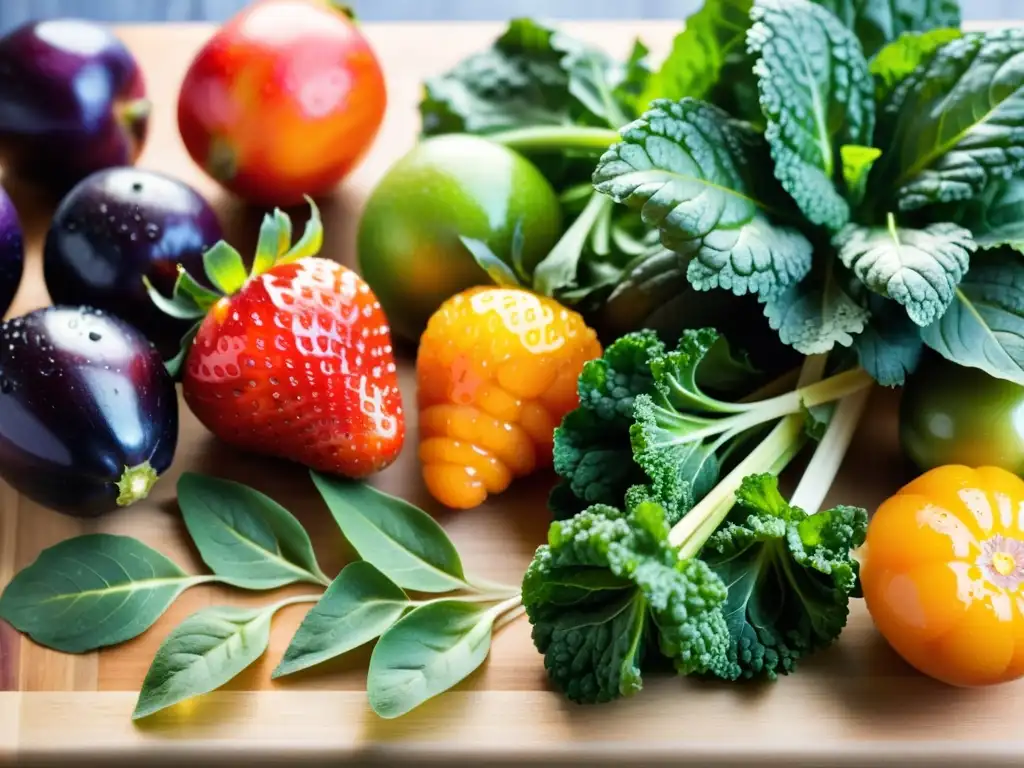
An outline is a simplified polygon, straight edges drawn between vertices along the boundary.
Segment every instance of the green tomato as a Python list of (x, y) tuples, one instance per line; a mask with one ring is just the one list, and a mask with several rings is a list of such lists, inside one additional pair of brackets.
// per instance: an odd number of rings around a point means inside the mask
[(905, 386), (900, 405), (900, 439), (904, 452), (923, 471), (942, 465), (959, 464), (972, 467), (997, 466), (1018, 474), (1024, 473), (1024, 386), (993, 377), (979, 369), (959, 366), (936, 355), (928, 355)]
[(561, 235), (561, 208), (555, 191), (534, 165), (516, 152), (480, 137), (452, 133), (424, 140), (395, 163), (373, 191), (362, 214), (357, 241), (359, 270), (379, 300), (395, 336), (417, 341), (429, 318), (447, 298), (471, 286), (493, 283), (458, 237), (483, 240), (498, 257), (510, 264), (516, 229), (519, 225), (522, 239), (521, 259), (528, 274), (550, 250)]

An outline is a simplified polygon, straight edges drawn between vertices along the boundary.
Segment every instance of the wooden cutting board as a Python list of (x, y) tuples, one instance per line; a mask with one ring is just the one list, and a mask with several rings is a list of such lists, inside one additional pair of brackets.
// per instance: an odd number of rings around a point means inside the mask
[[(321, 669), (272, 683), (269, 677), (307, 606), (291, 606), (276, 617), (269, 652), (226, 689), (133, 724), (130, 717), (143, 678), (162, 638), (190, 613), (209, 604), (265, 602), (268, 596), (202, 585), (186, 592), (150, 631), (123, 646), (76, 657), (39, 648), (0, 621), (0, 763), (6, 758), (151, 761), (327, 758), (390, 765), (399, 759), (564, 762), (821, 764), (913, 761), (930, 766), (962, 763), (1019, 765), (1024, 739), (1016, 725), (1024, 706), (1024, 683), (977, 691), (948, 689), (915, 673), (892, 653), (874, 630), (859, 600), (839, 644), (775, 684), (729, 685), (651, 678), (642, 693), (628, 701), (589, 707), (575, 706), (550, 689), (524, 619), (499, 632), (486, 665), (456, 689), (396, 721), (379, 720), (368, 707), (363, 689), (368, 651), (358, 651)], [(180, 523), (173, 492), (178, 473), (189, 469), (251, 483), (291, 509), (310, 531), (324, 570), (333, 575), (345, 562), (344, 542), (303, 469), (229, 449), (212, 438), (182, 405), (181, 433), (175, 464), (146, 502), (96, 521), (80, 521), (43, 509), (0, 484), (0, 589), (44, 548), (73, 535), (98, 531), (135, 535), (195, 572), (204, 570)], [(322, 209), (327, 233), (323, 253), (350, 265), (354, 262), (354, 235), (363, 200), (379, 176), (416, 141), (421, 80), (493, 40), (500, 24), (367, 25), (388, 77), (389, 111), (374, 148), (360, 168)], [(398, 462), (373, 482), (433, 512), (459, 546), (469, 571), (516, 584), (547, 529), (545, 502), (552, 477), (533, 478), (473, 511), (448, 512), (429, 499), (418, 475), (411, 354), (400, 361), (410, 420), (407, 446)], [(193, 165), (177, 135), (174, 113), (179, 82), (193, 54), (213, 31), (209, 25), (126, 27), (119, 31), (139, 59), (156, 106), (152, 133), (139, 166), (173, 174), (195, 186), (215, 204), (233, 244), (251, 251), (263, 211), (248, 208), (223, 193)], [(877, 391), (828, 501), (873, 507), (912, 476), (897, 448), (895, 394)], [(10, 189), (25, 222), (29, 257), (21, 291), (11, 315), (47, 304), (39, 251), (52, 206), (24, 189)], [(567, 23), (568, 30), (623, 57), (639, 34), (659, 58), (667, 51), (678, 23)]]

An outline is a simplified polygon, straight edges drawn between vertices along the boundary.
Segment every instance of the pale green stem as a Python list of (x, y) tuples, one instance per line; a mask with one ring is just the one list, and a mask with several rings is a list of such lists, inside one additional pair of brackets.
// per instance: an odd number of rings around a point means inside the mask
[(622, 139), (617, 130), (568, 126), (551, 126), (549, 127), (533, 127), (509, 130), (486, 135), (485, 138), (513, 149), (522, 151), (537, 150), (562, 151), (569, 149), (591, 150), (602, 152)]

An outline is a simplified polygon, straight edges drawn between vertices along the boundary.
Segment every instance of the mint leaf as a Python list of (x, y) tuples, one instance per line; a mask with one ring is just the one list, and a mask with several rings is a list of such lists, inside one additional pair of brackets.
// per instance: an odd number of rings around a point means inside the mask
[(931, 217), (949, 220), (969, 229), (979, 247), (989, 249), (1005, 245), (1024, 253), (1024, 179), (1015, 176), (1008, 179), (996, 181), (986, 186), (980, 195), (967, 201), (939, 206), (929, 210)]
[(927, 31), (906, 32), (880, 50), (870, 62), (869, 69), (875, 79), (876, 97), (879, 101), (884, 100), (898, 84), (920, 66), (927, 62), (939, 47), (950, 41), (962, 37), (961, 29), (942, 27)]
[(921, 330), (907, 315), (904, 309), (895, 302), (873, 293), (867, 296), (866, 301), (870, 319), (863, 332), (855, 337), (854, 344), (860, 365), (882, 386), (894, 387), (903, 385), (907, 377), (915, 371), (920, 361), (923, 345)]
[(976, 257), (971, 269), (956, 290), (955, 299), (943, 315), (921, 331), (926, 344), (948, 359), (960, 365), (979, 368), (992, 376), (1024, 384), (1024, 264), (1017, 253), (999, 250)]
[(622, 130), (623, 141), (611, 147), (601, 158), (593, 176), (597, 191), (640, 211), (645, 224), (659, 228), (663, 245), (671, 250), (694, 256), (686, 272), (691, 283), (699, 289), (724, 288), (738, 295), (754, 292), (765, 299), (801, 279), (810, 268), (812, 244), (796, 229), (772, 222), (769, 213), (782, 197), (780, 189), (766, 180), (767, 166), (762, 138), (730, 119), (725, 112), (709, 104), (687, 98), (675, 103), (659, 98), (643, 116)]
[(920, 229), (898, 228), (890, 214), (888, 226), (870, 228), (851, 224), (833, 238), (840, 260), (871, 290), (904, 306), (911, 320), (921, 326), (926, 326), (942, 314), (953, 299), (955, 288), (969, 268), (970, 254), (977, 248), (969, 231), (952, 223), (935, 223)]
[(761, 108), (767, 120), (765, 136), (771, 148), (775, 175), (810, 221), (835, 231), (847, 223), (850, 214), (849, 205), (833, 184), (842, 169), (839, 147), (844, 144), (870, 145), (874, 122), (873, 82), (855, 36), (829, 12), (805, 0), (756, 0), (751, 16), (753, 23), (747, 36), (749, 49), (760, 56), (755, 64)]
[(834, 13), (846, 26), (853, 30), (860, 41), (866, 56), (871, 57), (886, 44), (906, 32), (924, 31), (939, 27), (959, 27), (961, 23), (960, 3), (956, 0), (814, 0), (820, 5)]
[(645, 107), (658, 98), (677, 101), (685, 97), (705, 99), (719, 82), (721, 71), (730, 55), (744, 53), (746, 32), (750, 24), (749, 15), (753, 0), (705, 0), (700, 9), (686, 19), (684, 30), (675, 37), (671, 50), (659, 69), (649, 80), (641, 99)]
[(843, 267), (836, 265), (833, 257), (829, 256), (822, 266), (810, 277), (769, 300), (765, 306), (765, 314), (772, 329), (778, 331), (780, 340), (806, 355), (818, 354), (828, 352), (837, 344), (848, 347), (853, 343), (854, 337), (864, 329), (868, 318), (868, 312), (850, 296), (837, 278), (836, 272)]
[(1024, 30), (1006, 29), (984, 33), (969, 33), (938, 48), (927, 64), (915, 70), (894, 88), (879, 110), (876, 145), (888, 148), (876, 165), (871, 184), (893, 190), (900, 210), (914, 210), (932, 203), (962, 201), (977, 196), (990, 184), (1024, 170), (1024, 55)]

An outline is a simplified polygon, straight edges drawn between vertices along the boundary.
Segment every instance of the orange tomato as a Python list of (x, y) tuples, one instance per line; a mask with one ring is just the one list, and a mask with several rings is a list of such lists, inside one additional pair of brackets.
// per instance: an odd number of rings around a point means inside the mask
[(872, 518), (861, 554), (861, 580), (866, 604), (876, 626), (896, 652), (919, 671), (955, 686), (982, 686), (1018, 679), (1024, 673), (1024, 480), (1001, 468), (945, 465), (926, 472), (883, 503)]

